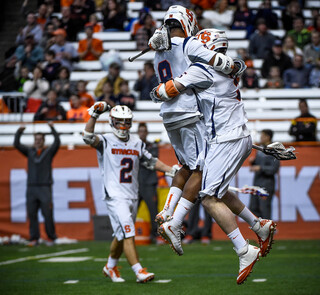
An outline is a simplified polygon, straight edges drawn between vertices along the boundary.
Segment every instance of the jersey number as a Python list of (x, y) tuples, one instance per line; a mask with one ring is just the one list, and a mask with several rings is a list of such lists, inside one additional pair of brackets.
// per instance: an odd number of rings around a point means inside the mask
[(132, 175), (130, 174), (133, 168), (133, 160), (130, 158), (123, 158), (121, 161), (121, 166), (126, 166), (120, 170), (120, 183), (131, 183), (132, 181)]
[(162, 83), (164, 83), (171, 79), (172, 78), (172, 74), (171, 67), (168, 61), (167, 60), (163, 60), (165, 61), (160, 62), (158, 66), (158, 70), (160, 78)]

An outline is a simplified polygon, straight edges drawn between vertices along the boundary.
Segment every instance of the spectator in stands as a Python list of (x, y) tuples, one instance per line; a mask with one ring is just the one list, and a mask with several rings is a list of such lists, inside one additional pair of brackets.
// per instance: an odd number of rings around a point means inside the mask
[[(84, 26), (88, 21), (89, 19), (89, 15), (93, 13), (94, 9), (93, 12), (90, 7), (87, 5), (88, 1), (82, 0), (74, 0), (72, 5), (70, 7), (70, 17), (68, 29), (68, 40), (71, 41), (76, 41), (77, 39), (77, 34), (81, 31), (83, 30)], [(90, 1), (90, 2), (94, 4), (94, 2)]]
[(95, 13), (94, 13), (90, 15), (89, 19), (89, 23), (91, 23), (93, 27), (93, 33), (101, 32), (102, 30), (102, 26), (99, 22), (98, 24), (98, 19)]
[[(56, 24), (55, 27), (55, 29), (57, 29), (61, 28), (65, 30), (67, 35), (67, 39), (68, 41), (72, 41), (73, 36), (72, 22), (70, 18), (70, 8), (69, 6), (65, 6), (61, 8), (61, 15), (60, 24)], [(53, 22), (53, 19), (50, 20)]]
[(55, 30), (55, 27), (53, 23), (51, 22), (49, 22), (45, 25), (42, 37), (39, 44), (45, 51), (49, 49), (54, 43), (55, 42), (55, 38), (53, 34)]
[(43, 50), (41, 47), (35, 44), (33, 35), (29, 35), (25, 38), (24, 45), (19, 45), (16, 50), (15, 54), (19, 62), (20, 66), (27, 66), (30, 71), (32, 71), (37, 64), (38, 62), (42, 61), (44, 57)]
[(81, 102), (81, 106), (82, 105), (86, 107), (89, 108), (93, 105), (95, 101), (93, 97), (89, 94), (86, 88), (88, 82), (81, 80), (77, 82), (76, 87), (77, 94), (80, 98)]
[(55, 52), (52, 50), (47, 50), (45, 54), (45, 61), (42, 65), (43, 71), (43, 77), (51, 83), (51, 82), (57, 78), (61, 65), (61, 63), (55, 59)]
[(103, 85), (102, 90), (102, 95), (96, 99), (98, 100), (96, 101), (104, 101), (108, 103), (111, 107), (114, 107), (116, 104), (116, 98), (113, 94), (113, 87), (110, 81), (106, 81)]
[[(306, 25), (309, 32), (316, 30), (317, 26), (317, 19), (320, 15), (319, 12), (319, 8), (315, 7), (314, 7), (312, 8), (311, 9), (311, 20), (306, 20)], [(319, 19), (319, 30), (320, 28), (320, 17)]]
[(100, 97), (102, 94), (102, 88), (105, 82), (109, 81), (112, 85), (114, 90), (114, 95), (118, 95), (120, 91), (120, 84), (124, 79), (119, 75), (120, 73), (120, 66), (118, 63), (114, 62), (110, 64), (109, 69), (108, 75), (100, 80), (97, 85), (94, 91), (95, 97)]
[(156, 25), (151, 15), (152, 14), (146, 14), (143, 20), (143, 24), (141, 28), (139, 28), (134, 36), (134, 40), (136, 41), (137, 47), (138, 50), (142, 50), (146, 48), (148, 45), (148, 41), (156, 30)]
[(158, 11), (162, 9), (161, 2), (161, 0), (144, 0), (143, 3), (144, 3), (144, 7), (146, 7), (152, 10), (153, 11)]
[(210, 19), (204, 17), (203, 15), (203, 11), (204, 11), (203, 7), (199, 5), (195, 5), (193, 9), (194, 12), (196, 16), (198, 24), (199, 30), (212, 27), (212, 23)]
[(132, 110), (134, 109), (135, 105), (136, 98), (135, 97), (131, 92), (130, 90), (128, 81), (124, 80), (120, 83), (120, 92), (116, 98), (117, 103), (115, 103), (121, 105), (125, 105), (128, 107)]
[(106, 0), (103, 7), (102, 12), (104, 16), (103, 24), (104, 26), (104, 30), (107, 31), (123, 31), (124, 25), (125, 19), (126, 21), (126, 16), (122, 10), (121, 10), (119, 5), (116, 0)]
[(235, 12), (234, 11), (233, 22), (231, 28), (231, 29), (238, 30), (246, 30), (247, 32), (247, 37), (248, 39), (253, 32), (254, 30), (254, 20), (255, 18), (251, 10), (252, 9), (249, 9), (247, 4), (247, 0), (238, 0)]
[(17, 90), (20, 92), (23, 92), (23, 87), (24, 83), (32, 78), (30, 73), (27, 67), (21, 67), (18, 74), (17, 75), (18, 86)]
[(237, 57), (243, 60), (244, 61), (251, 60), (251, 58), (249, 56), (248, 50), (245, 48), (238, 48), (237, 51)]
[[(191, 3), (197, 6), (199, 6), (204, 10), (208, 10), (213, 8), (216, 2), (216, 0), (191, 0)], [(186, 6), (184, 7), (188, 7), (190, 6)], [(230, 5), (230, 0), (229, 3)]]
[(36, 112), (39, 107), (44, 100), (45, 100), (45, 96), (50, 87), (50, 86), (49, 82), (42, 77), (42, 69), (38, 66), (34, 68), (33, 73), (33, 79), (31, 80), (26, 81), (23, 86), (23, 90), (26, 94), (28, 98), (26, 112)]
[(27, 25), (21, 30), (17, 36), (16, 41), (16, 43), (17, 45), (24, 44), (25, 38), (30, 35), (33, 35), (34, 39), (35, 44), (36, 43), (40, 42), (40, 41), (42, 37), (42, 31), (41, 26), (37, 24), (37, 20), (36, 16), (33, 12), (29, 12), (27, 15)]
[(300, 5), (298, 1), (290, 1), (288, 5), (286, 7), (282, 12), (282, 22), (284, 30), (288, 31), (287, 32), (293, 29), (293, 23), (294, 19), (298, 17), (302, 17), (303, 19), (303, 16)]
[(87, 38), (79, 41), (78, 50), (79, 56), (81, 60), (91, 61), (95, 60), (99, 60), (99, 59), (103, 52), (103, 44), (101, 40), (96, 38), (93, 38), (93, 24), (88, 22), (85, 26), (85, 31)]
[(300, 48), (296, 46), (295, 41), (296, 40), (292, 37), (294, 36), (287, 35), (284, 40), (283, 45), (283, 52), (290, 57), (291, 60), (293, 60), (295, 54), (303, 55), (303, 51)]
[(269, 74), (267, 78), (267, 81), (264, 87), (264, 88), (275, 89), (279, 89), (284, 87), (284, 85), (283, 81), (281, 77), (280, 68), (277, 66), (272, 66), (271, 68), (270, 66)]
[(72, 63), (79, 60), (79, 58), (78, 54), (76, 50), (72, 44), (68, 42), (66, 42), (66, 31), (63, 29), (59, 29), (55, 31), (54, 30), (55, 40), (55, 44), (50, 47), (50, 50), (53, 50), (56, 54), (56, 59), (60, 62), (61, 62), (62, 66), (67, 67), (71, 72), (72, 68)]
[(316, 63), (316, 65), (312, 68), (309, 79), (309, 84), (311, 87), (315, 87), (319, 88), (320, 86), (320, 58)]
[(315, 31), (320, 32), (320, 15), (319, 15), (315, 17), (313, 21), (313, 25), (308, 27), (308, 30), (311, 31)]
[[(143, 7), (139, 12), (139, 17), (135, 19), (133, 19), (129, 25), (130, 29), (131, 37), (132, 41), (134, 39), (136, 34), (138, 30), (144, 26), (145, 21), (146, 17), (149, 13), (150, 16), (149, 9), (150, 8)], [(154, 20), (152, 20), (152, 27), (156, 27), (156, 21)]]
[(310, 114), (308, 105), (306, 100), (304, 99), (300, 99), (299, 104), (300, 116), (299, 116), (293, 120), (292, 121), (289, 131), (289, 135), (295, 136), (295, 141), (316, 141), (317, 120), (316, 117), (311, 114)]
[(34, 147), (28, 147), (20, 143), (20, 139), (22, 134), (26, 127), (23, 125), (18, 129), (15, 135), (14, 144), (15, 148), (28, 158), (28, 171), (26, 199), (27, 210), (28, 218), (30, 223), (29, 228), (29, 234), (30, 234), (28, 246), (38, 246), (40, 235), (38, 216), (40, 207), (45, 223), (45, 229), (49, 240), (46, 245), (50, 246), (53, 245), (57, 237), (55, 231), (55, 227), (53, 217), (52, 184), (53, 183), (52, 174), (52, 161), (59, 148), (60, 144), (59, 136), (51, 121), (48, 124), (54, 137), (54, 141), (52, 145), (46, 148), (44, 145), (45, 141), (45, 135), (42, 133), (34, 133)]
[(37, 111), (34, 117), (34, 121), (51, 121), (66, 120), (66, 112), (62, 106), (58, 103), (57, 95), (56, 91), (50, 89), (47, 95), (47, 98), (41, 105)]
[(244, 63), (246, 63), (247, 68), (242, 76), (242, 88), (243, 90), (248, 89), (254, 89), (258, 90), (260, 88), (259, 85), (259, 77), (256, 73), (254, 67), (253, 62), (252, 60), (248, 60)]
[(81, 102), (80, 97), (76, 94), (72, 94), (70, 97), (69, 102), (70, 100), (70, 105), (71, 109), (67, 112), (66, 116), (68, 121), (77, 121), (86, 122), (89, 120), (90, 116), (87, 109), (89, 109), (88, 108), (82, 105)]
[(267, 27), (270, 29), (274, 30), (278, 29), (278, 17), (276, 13), (272, 10), (271, 0), (263, 0), (257, 12), (255, 17), (258, 19), (263, 18), (266, 22)]
[[(281, 163), (272, 156), (267, 155), (260, 151), (257, 151), (255, 158), (249, 158), (250, 166), (250, 171), (254, 173), (254, 178), (253, 185), (262, 187), (266, 189), (270, 196), (263, 198), (251, 195), (250, 200), (249, 209), (258, 217), (265, 219), (271, 219), (272, 215), (271, 208), (272, 200), (275, 190), (275, 176), (278, 171)], [(273, 131), (269, 129), (265, 129), (261, 131), (260, 144), (264, 147), (272, 143)]]
[[(140, 162), (138, 179), (139, 183), (139, 203), (144, 200), (148, 208), (150, 216), (151, 226), (151, 241), (154, 242), (157, 240), (157, 223), (155, 222), (155, 218), (158, 212), (158, 199), (157, 188), (158, 182), (157, 171), (148, 169), (144, 166)], [(149, 132), (148, 133), (147, 123), (141, 122), (138, 127), (138, 131), (137, 132), (139, 137), (145, 144), (147, 150), (151, 153), (153, 157), (158, 158), (159, 156), (159, 150), (157, 142), (151, 142), (147, 140)]]
[(286, 70), (283, 75), (284, 84), (285, 88), (305, 88), (309, 87), (309, 77), (311, 69), (307, 66), (304, 63), (304, 59), (302, 55), (297, 55), (294, 56), (293, 65), (293, 67)]
[(256, 59), (262, 59), (266, 58), (269, 53), (271, 52), (272, 46), (276, 38), (275, 36), (268, 32), (268, 28), (264, 19), (258, 19), (256, 25), (257, 29), (250, 37), (249, 50), (249, 54), (251, 58)]
[(139, 91), (140, 93), (140, 100), (150, 100), (150, 93), (152, 89), (158, 85), (157, 78), (155, 74), (154, 67), (152, 62), (146, 62), (144, 65), (144, 73), (142, 73), (139, 69), (138, 72), (139, 77), (138, 79), (135, 83), (134, 88), (135, 91)]
[(52, 89), (55, 90), (58, 96), (58, 100), (61, 101), (68, 101), (69, 97), (75, 90), (75, 86), (74, 84), (70, 82), (70, 73), (69, 69), (65, 67), (61, 67), (58, 74), (58, 79), (54, 80), (52, 83)]
[(7, 91), (15, 91), (19, 88), (19, 84), (15, 77), (15, 72), (17, 60), (17, 56), (13, 55), (11, 57), (6, 60), (4, 65), (0, 70), (0, 92), (2, 91), (6, 92)]
[(311, 34), (311, 43), (306, 45), (304, 48), (304, 55), (306, 59), (306, 63), (307, 62), (314, 66), (320, 59), (320, 32), (314, 31)]
[(37, 22), (41, 27), (42, 29), (43, 30), (47, 21), (49, 16), (48, 13), (47, 5), (44, 3), (40, 5), (38, 9)]
[(261, 71), (261, 75), (265, 78), (267, 78), (271, 67), (273, 66), (277, 66), (280, 68), (281, 76), (283, 75), (284, 71), (292, 66), (292, 63), (290, 57), (289, 57), (284, 53), (283, 52), (282, 47), (282, 43), (280, 40), (276, 39), (273, 44), (272, 48), (272, 52), (264, 59)]
[(293, 30), (288, 31), (288, 35), (292, 36), (294, 38), (296, 45), (302, 49), (303, 49), (304, 46), (311, 42), (311, 35), (309, 31), (305, 28), (304, 27), (304, 22), (303, 18), (299, 17), (295, 19), (294, 18), (293, 26)]
[(226, 30), (230, 29), (233, 19), (233, 12), (228, 6), (228, 0), (218, 0), (215, 5), (214, 7), (215, 9), (207, 12), (207, 17), (212, 20), (212, 26), (217, 29)]

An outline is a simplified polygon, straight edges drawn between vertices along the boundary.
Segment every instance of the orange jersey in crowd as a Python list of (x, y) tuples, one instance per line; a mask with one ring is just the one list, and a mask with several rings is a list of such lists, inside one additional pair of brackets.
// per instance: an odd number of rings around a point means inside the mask
[(81, 101), (81, 105), (88, 108), (92, 106), (95, 102), (94, 98), (88, 93), (84, 92), (86, 93), (78, 93), (79, 96)]
[(67, 7), (71, 6), (71, 5), (73, 2), (73, 0), (60, 0), (60, 3), (61, 7), (67, 6)]
[[(101, 40), (94, 38), (93, 37), (91, 45), (94, 50), (98, 52), (103, 52), (103, 44)], [(84, 40), (80, 40), (79, 43), (78, 52), (80, 53), (84, 52), (87, 48), (88, 47), (87, 40), (88, 39), (82, 39)], [(99, 59), (95, 56), (89, 51), (82, 59), (88, 61), (97, 60)]]
[(83, 106), (81, 106), (77, 109), (70, 109), (67, 113), (67, 120), (71, 120), (82, 121), (86, 122), (89, 120), (90, 116), (87, 110), (87, 107)]

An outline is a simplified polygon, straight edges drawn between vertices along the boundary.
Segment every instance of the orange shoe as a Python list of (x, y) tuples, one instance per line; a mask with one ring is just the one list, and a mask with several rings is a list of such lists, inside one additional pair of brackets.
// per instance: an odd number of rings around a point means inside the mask
[(272, 248), (272, 245), (274, 241), (273, 238), (276, 228), (276, 223), (271, 220), (259, 218), (258, 222), (252, 227), (252, 229), (256, 234), (258, 238), (259, 244), (261, 251), (261, 256), (264, 257), (269, 253)]
[(142, 268), (142, 270), (141, 268), (136, 276), (137, 277), (136, 282), (139, 283), (145, 283), (150, 281), (154, 279), (154, 273), (148, 273), (146, 268)]
[(201, 237), (201, 244), (207, 245), (210, 244), (211, 239), (209, 237), (205, 236), (203, 237)]
[(239, 273), (237, 279), (237, 284), (241, 284), (245, 281), (252, 271), (254, 265), (259, 259), (260, 254), (261, 256), (261, 252), (259, 248), (251, 245), (249, 243), (247, 239), (247, 243), (246, 246), (236, 252), (239, 257), (239, 265), (240, 265), (239, 269)]
[(191, 244), (193, 241), (194, 240), (192, 236), (190, 235), (186, 235), (184, 239), (182, 240), (182, 244)]
[(103, 268), (103, 274), (107, 277), (109, 277), (112, 281), (113, 282), (121, 283), (126, 281), (122, 278), (121, 277), (120, 273), (117, 267), (118, 266), (116, 266), (112, 268), (108, 268), (107, 265)]

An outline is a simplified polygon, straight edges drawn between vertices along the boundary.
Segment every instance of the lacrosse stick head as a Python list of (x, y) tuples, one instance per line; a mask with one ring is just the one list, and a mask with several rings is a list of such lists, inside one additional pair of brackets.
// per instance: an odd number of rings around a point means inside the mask
[(294, 152), (295, 150), (295, 148), (291, 146), (290, 147), (286, 149), (282, 143), (280, 142), (276, 142), (269, 144), (265, 149), (264, 147), (264, 152), (269, 155), (271, 155), (277, 159), (280, 160), (291, 160), (296, 159), (296, 156)]
[(250, 186), (246, 185), (240, 189), (240, 192), (243, 193), (253, 195), (260, 197), (268, 197), (269, 195), (269, 194), (265, 189), (258, 186)]

